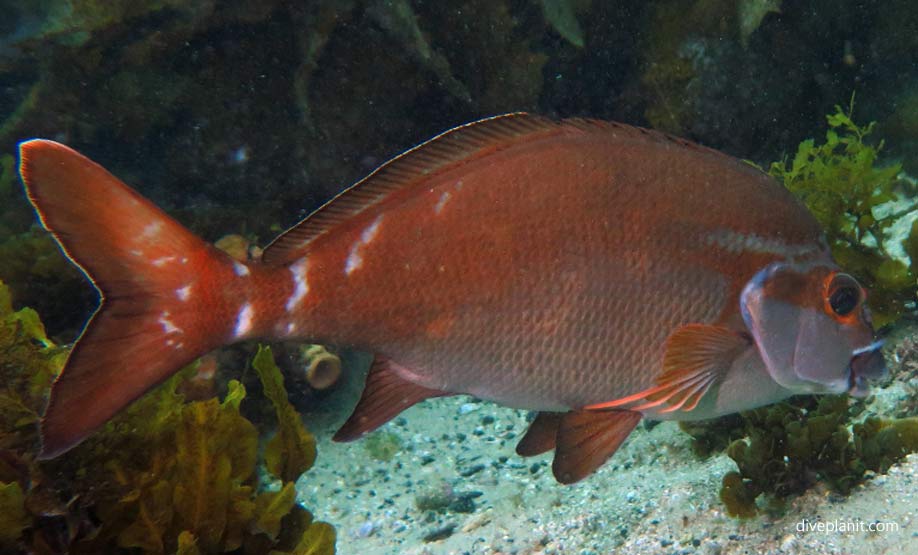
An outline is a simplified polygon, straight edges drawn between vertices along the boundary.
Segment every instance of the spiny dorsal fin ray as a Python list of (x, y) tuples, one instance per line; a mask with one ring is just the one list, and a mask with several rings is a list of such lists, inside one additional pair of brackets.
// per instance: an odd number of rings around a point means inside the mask
[(264, 251), (263, 260), (267, 264), (283, 265), (300, 258), (314, 239), (337, 224), (380, 202), (394, 191), (407, 187), (436, 173), (473, 156), (479, 156), (505, 148), (520, 138), (538, 132), (548, 132), (559, 129), (559, 124), (549, 119), (524, 113), (512, 113), (481, 120), (451, 129), (411, 149), (388, 162), (363, 179), (336, 196), (299, 223), (275, 239)]

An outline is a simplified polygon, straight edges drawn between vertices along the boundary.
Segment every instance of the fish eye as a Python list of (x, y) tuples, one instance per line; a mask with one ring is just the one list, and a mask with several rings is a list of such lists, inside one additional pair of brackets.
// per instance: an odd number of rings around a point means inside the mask
[(845, 274), (836, 274), (829, 287), (828, 303), (834, 313), (839, 316), (847, 316), (857, 308), (861, 301), (861, 288), (855, 279)]

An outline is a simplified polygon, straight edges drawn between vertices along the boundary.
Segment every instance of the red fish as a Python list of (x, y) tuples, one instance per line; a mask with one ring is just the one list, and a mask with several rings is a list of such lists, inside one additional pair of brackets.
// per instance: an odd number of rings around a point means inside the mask
[(196, 358), (220, 346), (247, 339), (298, 339), (357, 347), (376, 355), (361, 400), (335, 439), (354, 440), (425, 398), (463, 393), (540, 413), (516, 449), (523, 456), (555, 450), (553, 472), (565, 484), (587, 476), (613, 453), (642, 418), (703, 419), (770, 403), (797, 393), (866, 392), (866, 380), (886, 371), (866, 310), (864, 289), (834, 264), (816, 221), (781, 185), (748, 164), (683, 140), (620, 124), (575, 119), (558, 122), (527, 114), (511, 114), (455, 128), (391, 160), (275, 240), (256, 264), (236, 261), (197, 237), (101, 167), (61, 144), (35, 139), (21, 144), (21, 178), (43, 224), (97, 287), (103, 301), (81, 335), (52, 391), (42, 425), (43, 457), (53, 457), (73, 447), (128, 404)]

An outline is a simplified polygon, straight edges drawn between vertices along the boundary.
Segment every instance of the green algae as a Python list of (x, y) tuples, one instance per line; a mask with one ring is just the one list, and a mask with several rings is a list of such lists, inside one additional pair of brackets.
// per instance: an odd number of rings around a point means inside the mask
[(0, 156), (0, 199), (9, 195), (17, 178), (15, 167), (15, 158), (11, 155), (8, 154)]
[(744, 422), (740, 414), (732, 414), (717, 418), (705, 420), (682, 421), (678, 422), (679, 428), (692, 437), (691, 447), (694, 454), (700, 458), (707, 458), (713, 454), (723, 452), (730, 443), (745, 436)]
[(861, 455), (864, 464), (867, 468), (876, 472), (886, 472), (894, 463), (910, 453), (918, 451), (918, 416), (891, 420), (876, 418), (869, 418), (864, 423), (855, 425), (853, 429), (854, 440), (858, 451)]
[(262, 345), (251, 363), (258, 374), (264, 389), (264, 394), (272, 402), (278, 422), (277, 432), (265, 448), (265, 460), (268, 471), (284, 481), (294, 481), (313, 465), (316, 456), (315, 439), (304, 427), (298, 413), (289, 402), (283, 383), (283, 377), (273, 358), (270, 348)]
[(274, 492), (270, 491), (260, 494), (256, 500), (255, 506), (258, 517), (254, 524), (254, 528), (275, 540), (280, 532), (283, 518), (292, 510), (296, 500), (296, 491), (294, 482), (287, 482), (281, 490)]
[[(37, 424), (51, 382), (61, 369), (67, 352), (48, 339), (38, 315), (30, 309), (12, 310), (9, 291), (0, 281), (0, 450), (0, 546), (11, 552), (43, 551), (48, 541), (62, 541), (70, 553), (181, 553), (194, 554), (229, 553), (334, 553), (335, 530), (325, 523), (314, 521), (310, 513), (295, 503), (295, 479), (312, 465), (315, 456), (314, 441), (299, 421), (296, 433), (273, 448), (274, 458), (284, 461), (280, 491), (261, 491), (256, 468), (269, 462), (259, 457), (260, 432), (239, 410), (248, 395), (240, 382), (230, 381), (224, 398), (189, 402), (179, 393), (182, 383), (194, 375), (197, 366), (193, 364), (138, 401), (78, 447), (52, 461), (36, 462)], [(279, 373), (268, 377), (274, 406), (287, 397)], [(276, 369), (268, 349), (259, 350), (259, 367)], [(291, 410), (275, 411), (288, 421)], [(68, 523), (61, 539), (61, 518)]]
[(7, 483), (0, 482), (0, 547), (14, 545), (16, 541), (21, 535), (24, 529), (29, 526), (30, 521), (25, 509), (25, 498), (21, 487), (17, 482)]
[(32, 307), (43, 315), (46, 321), (53, 325), (50, 331), (53, 336), (60, 334), (74, 337), (90, 311), (95, 295), (85, 282), (84, 275), (64, 257), (51, 235), (36, 226), (21, 233), (0, 234), (0, 278), (9, 289), (16, 304)]
[[(876, 210), (882, 205), (898, 199), (896, 189), (901, 168), (899, 164), (883, 165), (878, 162), (883, 146), (882, 141), (874, 146), (868, 140), (875, 127), (875, 122), (862, 127), (852, 120), (854, 96), (846, 109), (836, 105), (835, 113), (826, 116), (829, 128), (821, 145), (812, 139), (802, 141), (793, 159), (772, 163), (769, 173), (782, 181), (788, 189), (801, 199), (823, 227), (834, 257), (841, 267), (858, 277), (871, 293), (868, 299), (876, 324), (880, 326), (894, 321), (905, 312), (907, 304), (914, 301), (918, 292), (918, 281), (911, 265), (893, 256), (885, 232), (906, 213)], [(918, 245), (918, 229), (914, 225), (905, 247), (914, 252), (918, 250), (909, 246)], [(910, 205), (906, 211), (914, 210), (916, 206)]]
[(10, 290), (0, 280), (0, 449), (23, 450), (34, 447), (38, 441), (34, 429), (44, 407), (46, 392), (62, 366), (66, 355), (65, 351), (54, 344), (48, 337), (36, 312), (28, 307), (13, 312)]
[(573, 5), (570, 0), (539, 0), (544, 18), (555, 31), (568, 42), (578, 48), (583, 48), (585, 44), (584, 34), (581, 26), (577, 18), (577, 6)]
[(918, 451), (918, 418), (888, 419), (869, 417), (862, 423), (851, 425), (851, 409), (848, 396), (826, 396), (818, 398), (802, 398), (794, 403), (786, 402), (742, 413), (748, 437), (733, 441), (725, 452), (737, 464), (737, 470), (724, 475), (720, 496), (730, 515), (743, 518), (753, 517), (762, 510), (756, 502), (761, 495), (766, 511), (781, 512), (788, 497), (800, 494), (819, 482), (825, 483), (831, 490), (845, 495), (873, 473), (882, 473), (907, 454)]
[(640, 80), (647, 102), (644, 116), (652, 128), (684, 136), (691, 128), (698, 115), (687, 97), (691, 90), (690, 84), (699, 74), (692, 56), (686, 52), (685, 44), (702, 37), (720, 41), (735, 39), (739, 32), (735, 0), (667, 0), (651, 5), (642, 38)]
[(402, 439), (395, 433), (383, 430), (378, 430), (368, 435), (363, 441), (364, 447), (371, 458), (380, 461), (386, 462), (391, 460), (402, 448)]

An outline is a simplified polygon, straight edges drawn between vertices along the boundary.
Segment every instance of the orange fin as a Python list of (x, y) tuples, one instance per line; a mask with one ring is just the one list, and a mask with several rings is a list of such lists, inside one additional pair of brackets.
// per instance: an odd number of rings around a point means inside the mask
[(642, 418), (641, 413), (628, 410), (615, 410), (606, 412), (584, 411), (577, 411), (564, 414), (560, 419), (557, 435), (556, 451), (552, 467), (553, 473), (558, 482), (565, 484), (575, 483), (593, 472), (614, 454)]
[(396, 371), (397, 365), (388, 359), (377, 356), (371, 365), (362, 395), (351, 415), (333, 437), (335, 442), (346, 442), (355, 440), (378, 428), (405, 410), (425, 399), (448, 395), (448, 393), (420, 386), (401, 378)]
[(562, 413), (550, 412), (539, 412), (518, 444), (516, 448), (516, 453), (521, 456), (526, 457), (538, 455), (549, 451), (555, 448), (557, 432), (561, 421)]
[(224, 340), (220, 333), (228, 324), (221, 321), (202, 291), (224, 285), (207, 279), (220, 275), (214, 268), (229, 265), (221, 253), (198, 238), (100, 166), (67, 147), (50, 141), (32, 140), (20, 144), (20, 173), (28, 196), (45, 227), (51, 232), (67, 256), (90, 278), (100, 293), (101, 303), (74, 346), (64, 368), (51, 389), (50, 398), (41, 423), (42, 447), (40, 458), (52, 458), (72, 448), (136, 398)]
[(679, 328), (668, 338), (663, 363), (663, 370), (657, 380), (657, 385), (629, 396), (583, 407), (588, 410), (604, 410), (618, 408), (640, 411), (665, 406), (656, 412), (692, 411), (710, 388), (721, 380), (729, 369), (732, 362), (739, 353), (751, 345), (751, 340), (746, 334), (721, 326), (701, 324), (689, 324)]
[(538, 132), (560, 131), (559, 123), (543, 117), (522, 113), (512, 113), (481, 120), (451, 129), (394, 158), (332, 199), (299, 223), (278, 237), (264, 250), (262, 260), (267, 264), (282, 265), (302, 257), (308, 249), (310, 242), (330, 228), (381, 202), (395, 192), (407, 188), (471, 157), (485, 154), (505, 148), (514, 142)]

